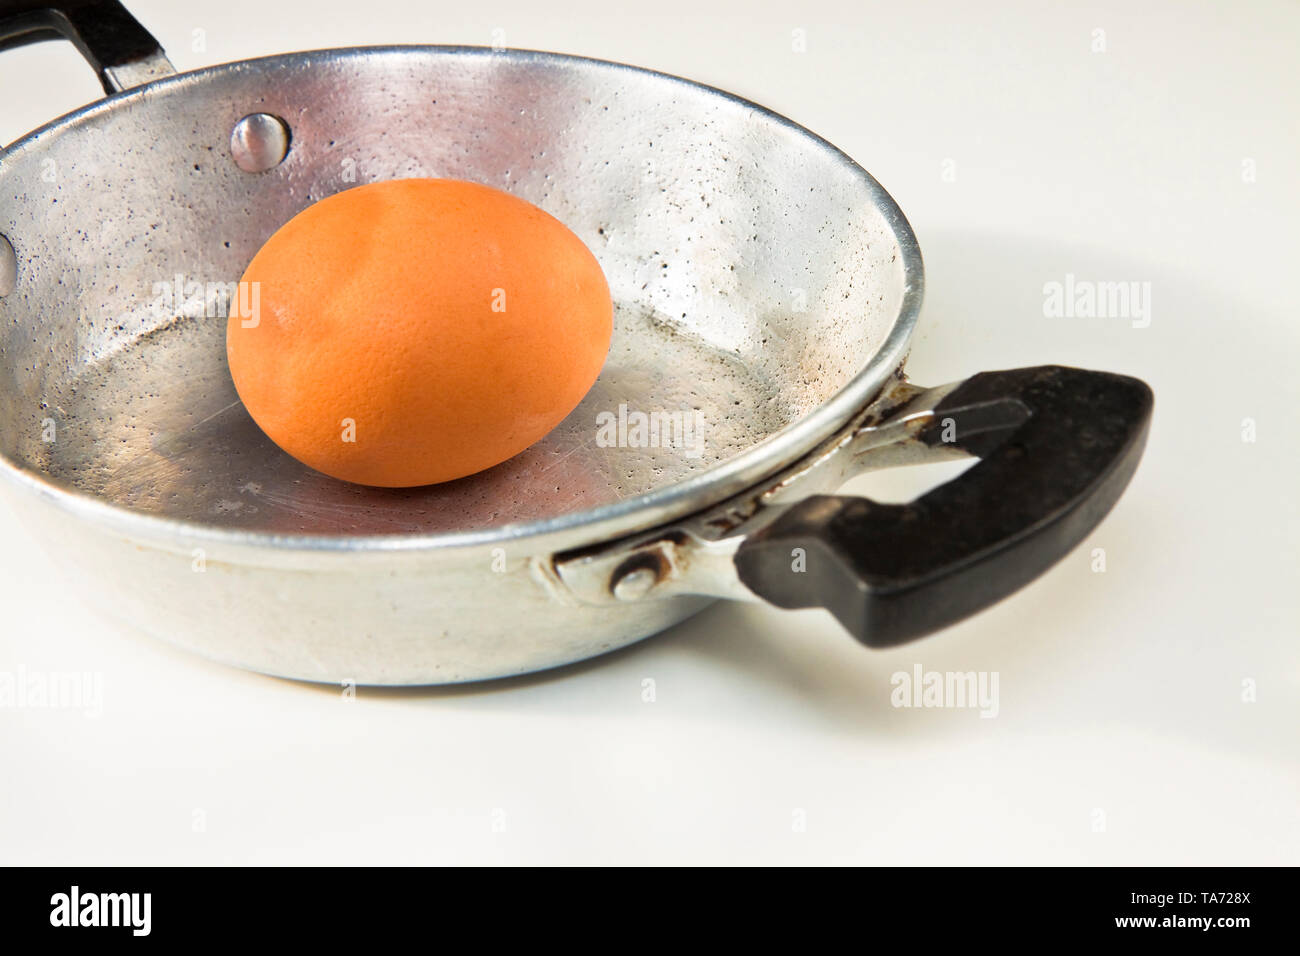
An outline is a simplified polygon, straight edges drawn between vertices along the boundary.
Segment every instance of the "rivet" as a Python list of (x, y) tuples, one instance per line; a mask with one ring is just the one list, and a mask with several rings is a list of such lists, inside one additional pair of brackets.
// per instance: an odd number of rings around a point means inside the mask
[(617, 579), (612, 588), (613, 595), (620, 601), (635, 601), (647, 595), (657, 582), (658, 577), (653, 569), (642, 566), (629, 571)]
[(287, 154), (290, 143), (290, 132), (286, 123), (278, 117), (267, 113), (254, 113), (245, 116), (236, 123), (231, 135), (230, 150), (236, 164), (244, 172), (257, 173), (271, 169), (281, 163)]
[(0, 297), (6, 296), (13, 292), (16, 285), (17, 275), (17, 264), (16, 255), (12, 246), (5, 236), (0, 233)]

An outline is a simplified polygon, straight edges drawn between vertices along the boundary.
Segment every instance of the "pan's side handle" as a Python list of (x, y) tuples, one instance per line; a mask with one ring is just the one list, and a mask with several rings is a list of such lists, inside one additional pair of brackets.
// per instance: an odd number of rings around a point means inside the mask
[(176, 72), (156, 40), (117, 0), (0, 0), (0, 50), (46, 40), (63, 38), (72, 42), (97, 72), (106, 93), (112, 94)]
[(1082, 540), (1110, 510), (1134, 473), (1144, 448), (1153, 405), (1151, 389), (1136, 378), (1055, 366), (977, 374), (948, 393), (916, 436), (926, 444), (952, 443), (983, 459), (959, 476), (907, 505), (881, 504), (862, 497), (812, 496), (792, 506), (741, 544), (734, 558), (740, 580), (758, 596), (783, 608), (825, 607), (856, 637), (873, 648), (895, 645), (930, 633), (992, 604), (1039, 576)]

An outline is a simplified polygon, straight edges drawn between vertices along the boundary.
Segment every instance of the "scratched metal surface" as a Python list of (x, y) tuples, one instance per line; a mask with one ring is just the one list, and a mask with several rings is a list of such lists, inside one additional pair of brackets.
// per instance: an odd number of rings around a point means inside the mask
[[(16, 291), (0, 300), (0, 454), (56, 483), (133, 510), (235, 529), (309, 534), (461, 531), (552, 518), (645, 495), (710, 471), (805, 419), (869, 365), (898, 327), (910, 289), (890, 207), (865, 188), (862, 171), (792, 126), (776, 124), (750, 106), (654, 74), (518, 55), (407, 50), (286, 58), (267, 67), (225, 69), (202, 79), (201, 102), (184, 82), (89, 115), (0, 160), (0, 230), (15, 246), (19, 265)], [(575, 229), (602, 262), (616, 301), (616, 336), (604, 373), (584, 403), (544, 441), (499, 467), (457, 482), (411, 490), (369, 489), (333, 481), (296, 463), (266, 439), (239, 405), (224, 362), (224, 305), (205, 293), (169, 297), (167, 283), (215, 287), (235, 281), (260, 244), (300, 208), (353, 184), (403, 176), (446, 176), (484, 181), (537, 203)], [(701, 440), (689, 455), (680, 448), (600, 447), (596, 415), (630, 411), (695, 413)], [(232, 164), (226, 146), (233, 122), (254, 109), (280, 114), (292, 128), (293, 144), (286, 162), (268, 174), (246, 175)]]

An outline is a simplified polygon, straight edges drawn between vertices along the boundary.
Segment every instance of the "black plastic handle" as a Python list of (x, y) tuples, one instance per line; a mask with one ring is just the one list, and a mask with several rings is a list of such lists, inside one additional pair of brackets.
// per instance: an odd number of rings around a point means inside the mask
[[(1056, 366), (981, 373), (959, 385), (943, 399), (917, 437), (931, 446), (948, 441), (983, 459), (958, 477), (906, 505), (880, 504), (862, 497), (813, 496), (791, 507), (774, 522), (746, 539), (734, 558), (741, 581), (760, 597), (782, 608), (826, 607), (860, 641), (875, 648), (896, 645), (940, 629), (995, 603), (1040, 575), (1076, 546), (1107, 514), (1131, 479), (1144, 449), (1154, 402), (1150, 387), (1133, 377)], [(804, 549), (803, 565), (793, 557), (796, 547)]]
[(40, 41), (63, 38), (72, 42), (97, 72), (104, 90), (109, 93), (117, 92), (117, 87), (109, 74), (110, 70), (162, 53), (161, 47), (151, 34), (116, 0), (0, 0), (0, 50)]

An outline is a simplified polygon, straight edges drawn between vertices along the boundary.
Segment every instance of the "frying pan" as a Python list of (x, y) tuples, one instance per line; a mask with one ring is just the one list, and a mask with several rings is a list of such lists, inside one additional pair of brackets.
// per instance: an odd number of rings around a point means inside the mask
[[(88, 598), (138, 627), (212, 658), (271, 674), (318, 681), (416, 685), (493, 678), (552, 667), (633, 643), (722, 598), (828, 609), (865, 645), (890, 646), (939, 629), (1008, 595), (1060, 559), (1100, 521), (1121, 494), (1142, 455), (1153, 401), (1148, 387), (1131, 377), (1053, 366), (985, 373), (936, 389), (909, 384), (900, 371), (922, 298), (922, 260), (910, 226), (882, 186), (840, 150), (781, 116), (723, 91), (626, 65), (540, 52), (432, 46), (339, 49), (272, 56), (175, 75), (157, 43), (116, 1), (0, 2), (0, 47), (60, 36), (72, 40), (98, 72), (108, 96), (17, 141), (0, 156), (0, 468), (20, 512), (71, 566)], [(310, 202), (360, 183), (407, 176), (461, 177), (508, 190), (559, 217), (587, 243), (604, 267), (616, 305), (614, 341), (602, 376), (582, 404), (545, 440), (495, 469), (448, 484), (399, 491), (358, 487), (315, 474), (274, 447), (240, 406), (224, 361), (227, 291), (264, 240)], [(970, 455), (981, 459), (956, 479), (903, 506), (830, 494), (863, 469)], [(600, 441), (601, 417), (618, 419), (617, 440)]]

